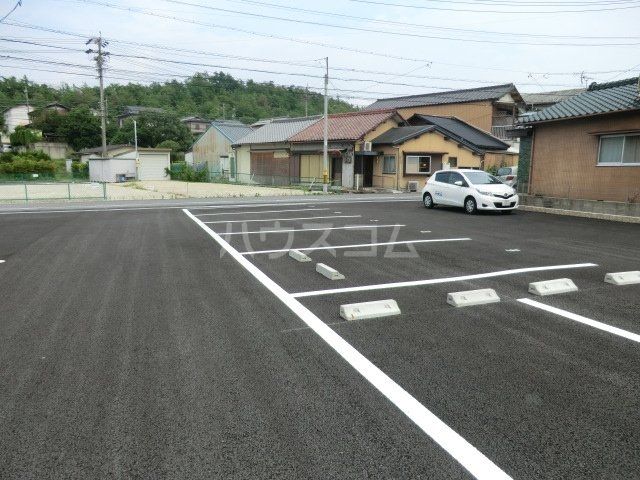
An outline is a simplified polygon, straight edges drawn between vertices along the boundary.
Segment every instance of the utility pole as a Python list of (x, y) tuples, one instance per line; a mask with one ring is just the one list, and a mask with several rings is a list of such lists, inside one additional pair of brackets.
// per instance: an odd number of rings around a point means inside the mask
[(107, 46), (108, 42), (103, 40), (100, 33), (100, 36), (89, 39), (86, 44), (94, 44), (97, 46), (97, 50), (89, 49), (85, 52), (89, 54), (93, 53), (97, 54), (94, 58), (97, 68), (99, 80), (100, 104), (102, 140), (101, 154), (104, 159), (107, 155), (106, 136), (106, 113), (104, 91), (104, 80), (103, 78), (105, 59), (109, 54), (108, 52), (103, 52), (103, 48)]
[(309, 98), (308, 93), (308, 84), (305, 89), (305, 98), (304, 96), (305, 102), (305, 117), (308, 117), (308, 102)]
[(326, 64), (326, 71), (324, 81), (324, 123), (323, 146), (323, 192), (328, 194), (328, 173), (329, 169), (328, 160), (328, 88), (329, 74), (328, 57), (325, 58)]
[(29, 124), (31, 120), (29, 116), (30, 110), (30, 106), (28, 92), (28, 82), (26, 86), (25, 84), (24, 92), (26, 100), (27, 112), (27, 117), (26, 119)]
[(138, 147), (137, 126), (137, 121), (133, 119), (134, 131), (134, 141), (135, 155), (136, 175), (136, 179), (139, 179), (139, 165), (140, 163), (139, 158)]

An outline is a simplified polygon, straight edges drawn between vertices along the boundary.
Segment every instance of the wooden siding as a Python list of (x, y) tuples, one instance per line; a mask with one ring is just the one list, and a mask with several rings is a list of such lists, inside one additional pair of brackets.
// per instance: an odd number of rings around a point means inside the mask
[(598, 166), (599, 136), (592, 133), (599, 133), (634, 130), (640, 130), (640, 112), (604, 115), (582, 119), (552, 122), (535, 126), (533, 144), (530, 189), (530, 194), (577, 199), (620, 201), (640, 201), (640, 166)]
[[(266, 181), (268, 183), (270, 177), (274, 177), (271, 183), (282, 184), (287, 184), (291, 178), (295, 178), (299, 176), (299, 162), (297, 156), (282, 156), (278, 155), (273, 151), (267, 151), (263, 152), (251, 152), (250, 156), (251, 162), (251, 173), (254, 178), (262, 183)], [(256, 177), (264, 177), (259, 179)]]
[(194, 144), (192, 148), (194, 164), (207, 163), (209, 169), (221, 169), (220, 157), (229, 156), (232, 151), (230, 141), (220, 133), (217, 129), (210, 127)]
[(406, 120), (416, 113), (421, 114), (448, 116), (454, 116), (475, 126), (487, 132), (491, 132), (495, 110), (494, 106), (491, 101), (486, 101), (482, 102), (475, 102), (455, 104), (436, 105), (404, 108), (398, 110), (399, 114)]

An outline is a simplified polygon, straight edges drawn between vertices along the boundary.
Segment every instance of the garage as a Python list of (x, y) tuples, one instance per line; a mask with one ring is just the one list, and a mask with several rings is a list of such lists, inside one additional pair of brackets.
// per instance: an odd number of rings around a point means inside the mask
[(144, 180), (148, 181), (169, 180), (166, 170), (170, 167), (170, 149), (146, 148), (141, 148), (137, 151), (132, 147), (121, 147), (107, 151), (107, 158), (101, 158), (98, 152), (88, 156), (90, 181), (107, 182), (119, 182), (133, 180)]
[(149, 152), (139, 151), (138, 180), (165, 180), (167, 177), (165, 169), (170, 167), (170, 157), (169, 153), (157, 152)]

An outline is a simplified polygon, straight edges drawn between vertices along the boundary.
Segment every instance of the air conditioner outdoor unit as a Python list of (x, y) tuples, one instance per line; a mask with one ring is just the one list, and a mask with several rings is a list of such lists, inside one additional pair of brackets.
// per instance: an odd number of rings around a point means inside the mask
[(419, 182), (417, 181), (411, 181), (407, 182), (407, 188), (409, 192), (417, 192), (419, 184)]
[(362, 151), (367, 152), (371, 152), (372, 150), (372, 142), (367, 142), (366, 140), (363, 144)]

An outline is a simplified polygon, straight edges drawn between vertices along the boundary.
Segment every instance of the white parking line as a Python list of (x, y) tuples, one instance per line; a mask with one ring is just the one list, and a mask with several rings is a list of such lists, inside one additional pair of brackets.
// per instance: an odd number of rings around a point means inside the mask
[(225, 212), (213, 213), (195, 214), (199, 217), (206, 216), (236, 215), (256, 214), (267, 213), (293, 212), (310, 211), (325, 211), (330, 209), (328, 208), (307, 208), (303, 209), (292, 209), (270, 210), (256, 210), (237, 212)]
[(227, 220), (215, 221), (203, 222), (207, 224), (230, 223), (260, 222), (290, 221), (307, 220), (321, 219), (338, 218), (360, 218), (362, 215), (344, 215), (340, 216), (326, 216), (306, 217), (288, 218), (266, 219), (258, 219), (236, 220)]
[(5, 263), (5, 260), (0, 260), (0, 263)]
[(319, 228), (282, 229), (239, 232), (219, 232), (220, 235), (231, 235), (254, 234), (288, 233), (291, 232), (315, 231), (338, 230), (368, 230), (378, 228), (385, 228), (404, 227), (407, 225), (399, 224), (392, 225), (358, 225), (341, 227)]
[(294, 293), (291, 295), (295, 298), (356, 292), (418, 286), (457, 282), (518, 274), (542, 271), (594, 267), (599, 265), (591, 263), (584, 263), (582, 264), (575, 264), (522, 268), (461, 276), (422, 280), (369, 285), (361, 286)]
[(272, 280), (205, 224), (186, 209), (182, 210), (255, 278), (281, 301), (350, 365), (431, 438), (455, 459), (475, 477), (481, 480), (506, 480), (511, 478), (488, 458), (440, 419), (371, 362), (326, 324)]
[(526, 298), (519, 298), (518, 302), (543, 310), (550, 312), (563, 317), (592, 327), (640, 343), (640, 335), (615, 327), (602, 323), (574, 313), (551, 306)]
[[(444, 239), (412, 240), (406, 241), (400, 241), (384, 242), (360, 244), (314, 247), (291, 247), (301, 251), (326, 250), (361, 248), (378, 246), (406, 244), (425, 243), (471, 241), (471, 238), (446, 238)], [(266, 254), (271, 253), (288, 252), (290, 248), (285, 249), (279, 249), (255, 251), (240, 252), (241, 255)]]

